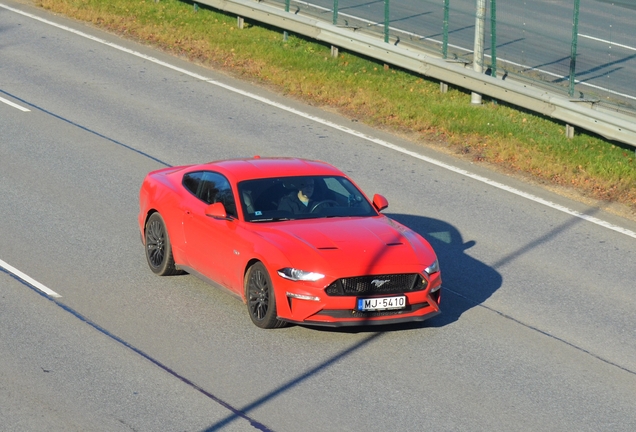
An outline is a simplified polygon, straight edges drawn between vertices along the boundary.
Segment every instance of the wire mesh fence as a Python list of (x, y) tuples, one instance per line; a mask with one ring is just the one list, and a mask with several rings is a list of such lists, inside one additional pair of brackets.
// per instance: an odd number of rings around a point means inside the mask
[[(602, 104), (607, 107), (632, 113), (636, 112), (636, 15), (636, 0), (562, 0), (558, 1), (524, 0), (377, 0), (315, 0), (309, 1), (287, 0), (264, 0), (284, 8), (291, 13), (300, 13), (358, 32), (372, 33), (390, 43), (414, 48), (452, 61), (470, 63), (482, 61), (474, 55), (481, 43), (483, 55), (483, 72), (501, 79), (514, 79), (533, 86), (544, 87), (553, 92), (567, 95), (573, 99)], [(483, 35), (476, 35), (480, 20), (483, 24)], [(484, 2), (484, 11), (478, 8), (479, 2)]]

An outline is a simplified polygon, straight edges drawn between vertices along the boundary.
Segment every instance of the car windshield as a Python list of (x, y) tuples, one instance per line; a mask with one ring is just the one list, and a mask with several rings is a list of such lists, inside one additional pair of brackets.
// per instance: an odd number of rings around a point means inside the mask
[(300, 177), (289, 177), (258, 179), (243, 181), (238, 184), (238, 190), (246, 222), (268, 222), (298, 219), (339, 217), (348, 217), (353, 216), (360, 217), (377, 216), (377, 212), (364, 196), (347, 178), (339, 176), (304, 176)]

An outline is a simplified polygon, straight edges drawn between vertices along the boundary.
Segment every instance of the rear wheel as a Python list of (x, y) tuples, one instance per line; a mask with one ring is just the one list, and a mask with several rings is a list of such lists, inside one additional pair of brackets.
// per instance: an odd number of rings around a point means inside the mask
[(160, 214), (156, 212), (151, 215), (146, 224), (145, 229), (145, 253), (149, 267), (155, 273), (161, 276), (174, 275), (182, 272), (176, 268), (172, 253), (171, 246), (166, 227), (163, 219)]
[(253, 323), (260, 328), (269, 329), (283, 327), (286, 323), (277, 318), (275, 295), (271, 279), (263, 263), (257, 262), (248, 269), (245, 281), (248, 312)]

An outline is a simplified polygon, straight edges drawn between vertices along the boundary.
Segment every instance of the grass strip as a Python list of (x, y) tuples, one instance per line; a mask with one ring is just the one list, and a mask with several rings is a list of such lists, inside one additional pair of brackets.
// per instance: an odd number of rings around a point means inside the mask
[(340, 52), (337, 58), (330, 57), (330, 47), (292, 34), (284, 42), (281, 30), (247, 21), (243, 29), (237, 29), (237, 17), (178, 0), (35, 0), (35, 4), (48, 10), (90, 23), (105, 30), (148, 44), (198, 63), (249, 79), (315, 105), (334, 108), (344, 115), (373, 126), (404, 135), (414, 141), (444, 149), (475, 161), (488, 164), (509, 173), (519, 174), (541, 183), (573, 191), (595, 200), (625, 204), (632, 215), (636, 215), (636, 155), (633, 148), (610, 142), (580, 129), (573, 139), (566, 139), (564, 124), (486, 98), (480, 107), (471, 106), (469, 91), (451, 88), (448, 93), (441, 93), (438, 82), (347, 52)]

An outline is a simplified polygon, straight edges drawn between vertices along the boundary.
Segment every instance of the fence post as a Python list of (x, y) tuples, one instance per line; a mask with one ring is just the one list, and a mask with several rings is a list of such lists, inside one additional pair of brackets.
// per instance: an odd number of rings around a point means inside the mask
[(385, 43), (389, 43), (389, 23), (390, 25), (389, 18), (389, 0), (384, 0), (385, 5), (384, 18), (384, 39)]
[(496, 43), (496, 0), (490, 0), (491, 14), (491, 76), (497, 79), (497, 66)]
[(333, 13), (333, 25), (337, 25), (338, 11), (338, 0), (334, 0)]
[(580, 0), (574, 0), (574, 11), (573, 16), (572, 35), (571, 52), (569, 74), (569, 96), (572, 97), (574, 96), (575, 77), (575, 72), (577, 49), (578, 34), (578, 30), (579, 10)]
[(444, 10), (443, 31), (443, 35), (442, 56), (446, 60), (448, 51), (448, 37), (449, 15), (449, 0), (444, 0)]
[[(285, 12), (289, 12), (290, 6), (290, 1), (292, 0), (285, 0)], [(288, 40), (288, 33), (285, 29), (283, 32), (283, 41), (287, 42)]]
[[(448, 38), (449, 16), (449, 0), (444, 0), (444, 11), (443, 30), (443, 34), (442, 55), (443, 59), (447, 59), (448, 55)], [(448, 83), (441, 81), (440, 84), (440, 91), (445, 94), (448, 90)]]
[[(573, 18), (572, 33), (571, 54), (569, 72), (569, 89), (568, 93), (571, 98), (574, 96), (575, 86), (575, 77), (578, 35), (579, 8), (580, 4), (580, 0), (574, 0), (574, 7)], [(566, 138), (570, 139), (574, 137), (574, 127), (566, 123)]]
[[(475, 33), (473, 59), (473, 70), (481, 74), (483, 71), (484, 43), (484, 24), (486, 8), (486, 0), (476, 0), (476, 16)], [(471, 96), (471, 103), (477, 105), (481, 104), (482, 100), (481, 94), (472, 91)]]

